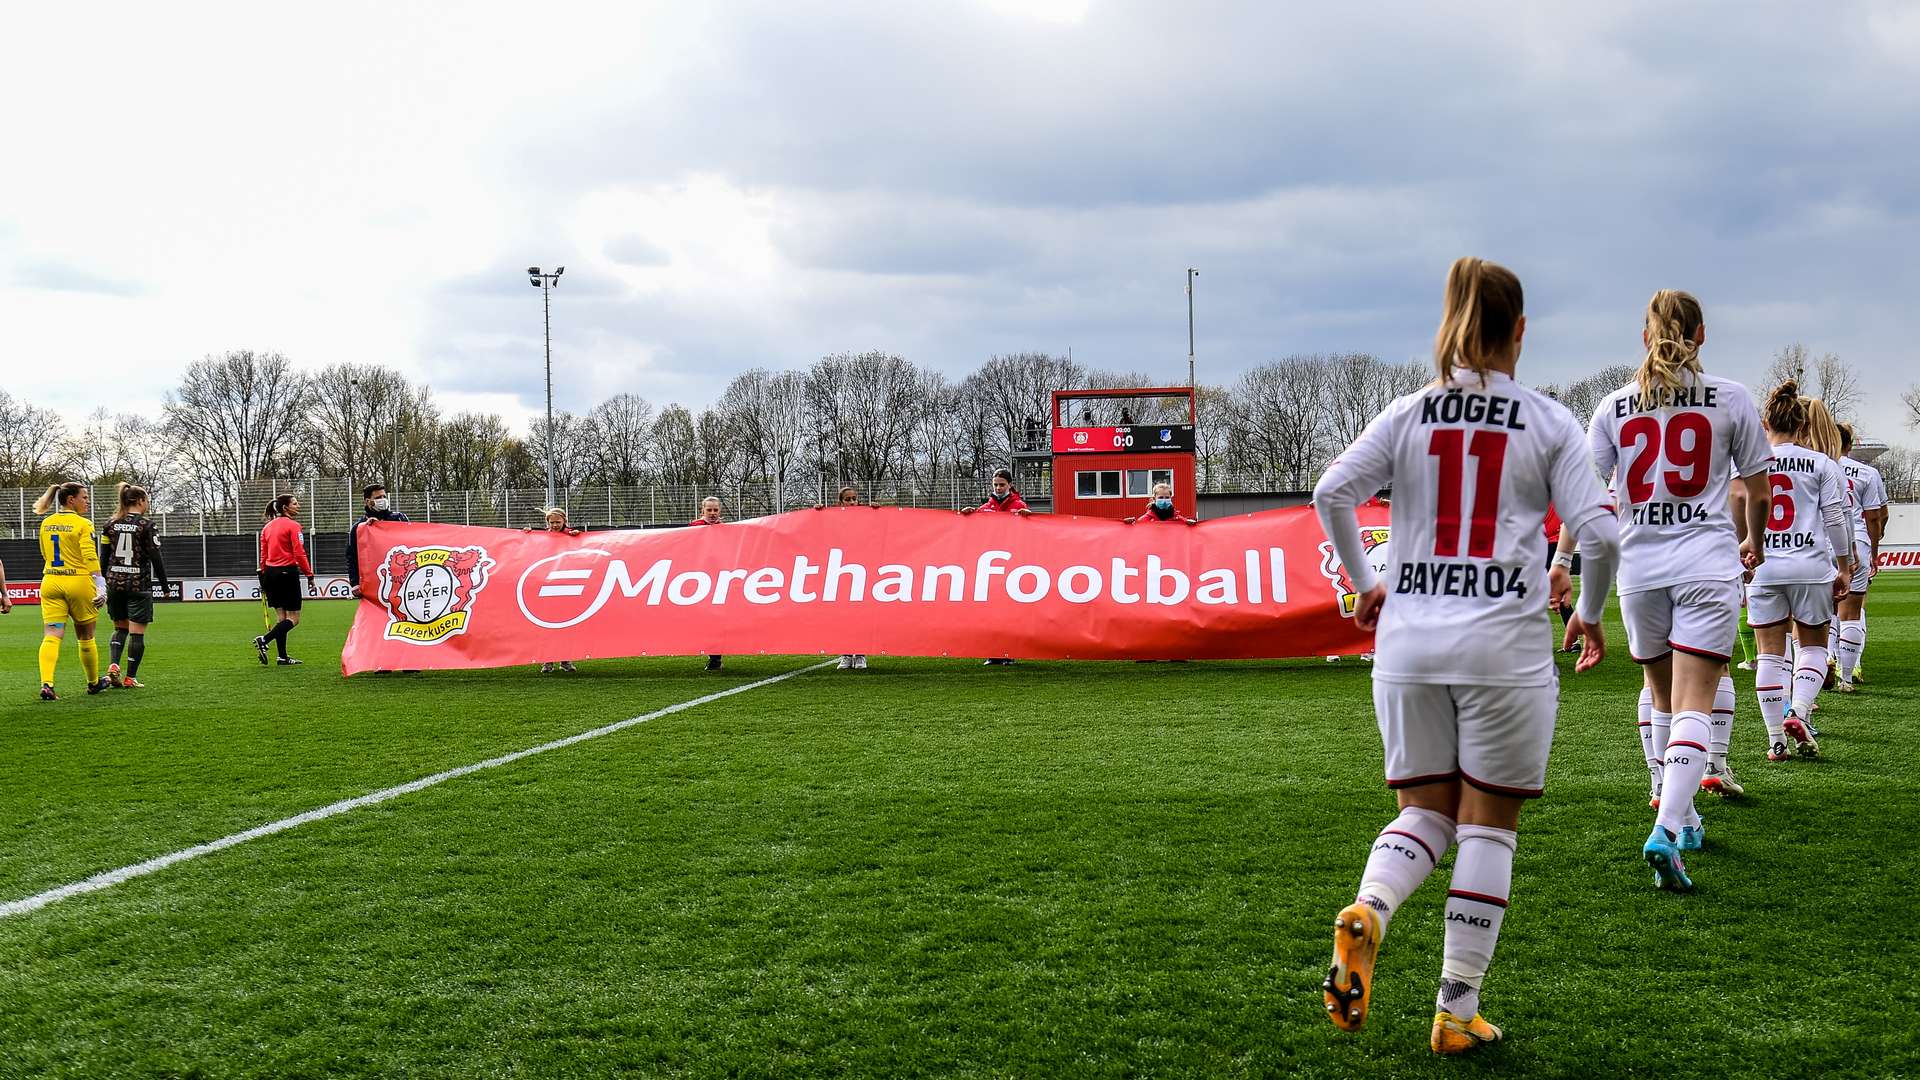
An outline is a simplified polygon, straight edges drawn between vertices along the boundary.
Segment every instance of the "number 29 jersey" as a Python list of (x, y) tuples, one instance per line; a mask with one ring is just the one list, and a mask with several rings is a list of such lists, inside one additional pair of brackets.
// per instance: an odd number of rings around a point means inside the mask
[(1577, 423), (1560, 403), (1495, 371), (1485, 379), (1463, 370), (1449, 381), (1394, 400), (1329, 468), (1321, 483), (1361, 501), (1391, 483), (1391, 522), (1381, 579), (1388, 593), (1377, 630), (1374, 677), (1381, 681), (1459, 685), (1544, 686), (1556, 681), (1545, 589), (1548, 551), (1542, 524), (1551, 503), (1567, 528), (1577, 530), (1610, 511)]
[(1773, 456), (1752, 399), (1742, 384), (1712, 375), (1687, 372), (1678, 391), (1662, 390), (1650, 408), (1643, 403), (1637, 381), (1615, 390), (1600, 403), (1587, 432), (1594, 463), (1602, 478), (1611, 478), (1618, 498), (1621, 544), (1618, 592), (1635, 593), (1693, 581), (1727, 581), (1744, 575), (1729, 502), (1731, 477), (1765, 472)]

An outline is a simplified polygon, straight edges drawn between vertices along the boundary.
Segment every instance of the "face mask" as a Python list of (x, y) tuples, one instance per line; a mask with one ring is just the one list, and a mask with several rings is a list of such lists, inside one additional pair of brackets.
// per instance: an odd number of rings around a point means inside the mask
[(995, 492), (990, 495), (996, 501), (1004, 501), (1010, 496), (1011, 491), (1006, 492)]
[(390, 507), (390, 499), (385, 496), (375, 497), (372, 503), (373, 509), (377, 512), (387, 512)]
[(1172, 500), (1169, 498), (1155, 498), (1152, 504), (1154, 509), (1163, 511), (1172, 509)]

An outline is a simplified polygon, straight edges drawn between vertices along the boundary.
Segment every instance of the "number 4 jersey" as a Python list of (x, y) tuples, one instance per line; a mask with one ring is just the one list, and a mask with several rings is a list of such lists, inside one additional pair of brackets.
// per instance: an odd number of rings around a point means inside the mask
[(1731, 478), (1765, 472), (1773, 456), (1748, 390), (1734, 381), (1707, 374), (1684, 373), (1685, 384), (1675, 391), (1663, 388), (1651, 406), (1643, 402), (1637, 381), (1619, 388), (1600, 403), (1587, 433), (1594, 463), (1602, 477), (1611, 477), (1619, 502), (1621, 557), (1617, 586), (1620, 593), (1644, 591), (1694, 581), (1727, 581), (1743, 575), (1729, 501)]
[(1463, 370), (1450, 381), (1394, 400), (1328, 469), (1318, 490), (1364, 499), (1391, 483), (1391, 536), (1382, 581), (1388, 593), (1376, 637), (1375, 679), (1391, 682), (1539, 686), (1555, 681), (1552, 634), (1545, 592), (1549, 552), (1542, 525), (1549, 504), (1574, 532), (1610, 511), (1577, 423), (1561, 404), (1495, 371), (1485, 379)]

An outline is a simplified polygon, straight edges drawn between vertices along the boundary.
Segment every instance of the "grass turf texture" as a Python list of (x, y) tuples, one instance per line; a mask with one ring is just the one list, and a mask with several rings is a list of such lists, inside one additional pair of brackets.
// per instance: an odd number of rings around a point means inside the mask
[[(1884, 575), (1874, 589), (1865, 693), (1822, 697), (1822, 760), (1767, 765), (1749, 675), (1742, 673), (1734, 761), (1751, 794), (1741, 805), (1703, 799), (1710, 847), (1690, 861), (1700, 890), (1684, 898), (1654, 891), (1637, 850), (1652, 821), (1632, 718), (1638, 675), (1614, 621), (1609, 664), (1586, 677), (1568, 673), (1548, 795), (1524, 817), (1511, 907), (1484, 1001), (1510, 1040), (1466, 1063), (1435, 1060), (1425, 1048), (1439, 961), (1446, 864), (1399, 913), (1383, 951), (1369, 1027), (1356, 1037), (1334, 1032), (1320, 1004), (1333, 913), (1350, 898), (1373, 834), (1392, 816), (1361, 663), (1057, 664), (875, 659), (872, 670), (807, 675), (258, 841), (0, 923), (0, 1076), (509, 1076), (690, 1075), (1222, 1076), (1896, 1075), (1920, 1071), (1912, 809), (1920, 799), (1920, 575)], [(165, 605), (150, 637), (145, 690), (84, 696), (72, 644), (62, 654), (60, 703), (34, 701), (35, 608), (0, 619), (0, 671), (13, 672), (0, 712), (0, 900), (9, 900), (322, 805), (802, 666), (812, 658), (735, 658), (713, 675), (697, 659), (590, 662), (577, 677), (518, 670), (341, 680), (335, 664), (349, 608), (321, 602), (292, 638), (303, 668), (259, 667), (248, 644), (260, 613), (243, 604)]]

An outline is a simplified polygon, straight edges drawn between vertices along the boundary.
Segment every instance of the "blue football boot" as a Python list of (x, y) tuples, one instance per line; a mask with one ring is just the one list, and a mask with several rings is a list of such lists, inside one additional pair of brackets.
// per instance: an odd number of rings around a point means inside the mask
[(1693, 884), (1686, 871), (1680, 848), (1663, 828), (1656, 825), (1643, 847), (1643, 856), (1655, 874), (1655, 885), (1668, 891), (1685, 892), (1691, 891)]

